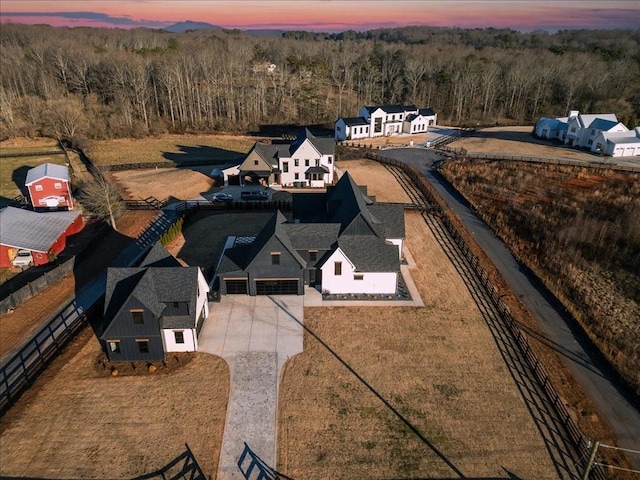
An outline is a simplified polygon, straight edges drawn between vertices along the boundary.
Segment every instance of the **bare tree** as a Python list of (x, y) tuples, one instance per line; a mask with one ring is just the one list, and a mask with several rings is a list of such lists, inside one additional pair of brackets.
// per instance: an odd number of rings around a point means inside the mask
[(104, 220), (108, 220), (113, 229), (117, 231), (116, 219), (120, 217), (125, 209), (124, 202), (117, 189), (114, 184), (110, 181), (105, 171), (97, 169), (93, 173), (94, 180), (91, 182), (83, 182), (80, 186), (81, 193), (80, 200), (83, 207), (88, 211), (99, 218)]

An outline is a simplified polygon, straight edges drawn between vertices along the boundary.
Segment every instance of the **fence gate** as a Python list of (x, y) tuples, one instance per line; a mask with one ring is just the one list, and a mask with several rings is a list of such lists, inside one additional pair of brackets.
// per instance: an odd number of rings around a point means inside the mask
[(289, 477), (279, 473), (267, 464), (256, 454), (252, 451), (246, 442), (244, 444), (244, 450), (240, 456), (237, 464), (245, 480), (294, 480)]

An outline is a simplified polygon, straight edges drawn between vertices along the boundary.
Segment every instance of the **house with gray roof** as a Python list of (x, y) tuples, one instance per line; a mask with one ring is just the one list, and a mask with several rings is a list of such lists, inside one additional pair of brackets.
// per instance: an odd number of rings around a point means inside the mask
[(132, 361), (164, 361), (166, 353), (196, 351), (198, 347), (198, 336), (209, 313), (207, 298), (209, 288), (199, 267), (184, 267), (157, 242), (151, 249), (138, 267), (108, 268), (104, 312), (105, 328), (99, 337), (111, 362)]
[(73, 209), (73, 199), (71, 194), (71, 190), (68, 167), (49, 163), (45, 163), (31, 169), (27, 173), (25, 184), (28, 191), (32, 206), (36, 210), (44, 209), (49, 210), (58, 210), (62, 209), (69, 210)]
[(41, 213), (9, 206), (0, 210), (0, 267), (10, 267), (19, 250), (31, 252), (34, 266), (43, 265), (50, 262), (65, 249), (68, 237), (80, 231), (84, 226), (81, 212), (65, 211)]
[(273, 144), (255, 143), (239, 167), (240, 184), (255, 183), (267, 186), (273, 184), (288, 186), (324, 187), (333, 183), (335, 164), (335, 141), (331, 138), (316, 137), (306, 128), (299, 132), (295, 140), (289, 143)]
[(635, 132), (630, 132), (624, 124), (618, 121), (615, 114), (581, 114), (576, 110), (571, 110), (566, 117), (541, 117), (536, 123), (534, 130), (536, 136), (546, 139), (557, 139), (570, 146), (588, 149), (595, 153), (599, 153), (612, 156), (630, 156), (640, 154), (640, 150), (636, 150), (635, 144), (639, 142)]
[(414, 105), (409, 105), (393, 104), (395, 105), (371, 106), (364, 106), (360, 109), (358, 117), (341, 117), (334, 123), (334, 137), (336, 141), (353, 140), (383, 136), (397, 135), (401, 133), (414, 134), (427, 132), (429, 126), (436, 124), (437, 114), (430, 108), (419, 109)]
[(347, 171), (334, 186), (328, 187), (326, 193), (294, 195), (293, 221), (289, 221), (278, 211), (255, 238), (229, 237), (218, 262), (215, 274), (222, 294), (247, 294), (251, 295), (274, 294), (304, 294), (304, 286), (308, 285), (327, 293), (368, 293), (391, 294), (396, 292), (405, 232), (403, 206), (391, 204), (379, 204), (366, 195), (366, 189), (358, 186)]

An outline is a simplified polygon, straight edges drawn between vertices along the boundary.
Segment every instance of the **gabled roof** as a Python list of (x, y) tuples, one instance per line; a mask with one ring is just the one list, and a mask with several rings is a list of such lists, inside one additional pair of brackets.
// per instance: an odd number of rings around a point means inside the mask
[[(110, 324), (120, 314), (123, 307), (129, 299), (134, 299), (160, 320), (159, 328), (195, 328), (199, 267), (184, 267), (171, 265), (166, 256), (170, 256), (159, 243), (152, 248), (143, 261), (142, 266), (126, 268), (109, 268), (107, 272), (107, 281), (105, 293), (105, 305), (104, 316)], [(171, 309), (167, 309), (167, 304), (175, 302), (188, 303), (188, 314), (170, 315)], [(103, 335), (107, 335), (108, 326)]]
[(596, 118), (589, 126), (589, 128), (598, 130), (603, 131), (608, 131), (613, 128), (619, 124), (619, 122), (613, 120), (609, 120), (602, 118)]
[(596, 119), (601, 119), (613, 121), (617, 122), (616, 114), (580, 114), (576, 117), (572, 117), (570, 120), (576, 119), (579, 124), (582, 128), (586, 128), (590, 126)]
[[(367, 206), (373, 204), (372, 200), (362, 193), (360, 189), (348, 172), (345, 172), (335, 186), (327, 192), (327, 201), (328, 217), (330, 222), (341, 224), (341, 234), (357, 231), (360, 234), (370, 233), (376, 235), (381, 235), (380, 226), (381, 222), (370, 211)], [(368, 227), (370, 232), (366, 232)]]
[(418, 110), (418, 113), (423, 116), (433, 116), (435, 115), (435, 111), (431, 108), (424, 108)]
[(338, 246), (355, 266), (357, 272), (398, 272), (400, 269), (400, 263), (397, 246), (387, 243), (382, 239), (375, 236), (347, 235), (343, 235), (338, 240)]
[(164, 248), (160, 242), (156, 242), (148, 252), (142, 261), (139, 267), (180, 267), (182, 266), (175, 257), (174, 257)]
[(248, 268), (251, 264), (260, 254), (270, 240), (275, 237), (280, 243), (296, 260), (302, 267), (306, 266), (306, 262), (295, 250), (288, 235), (285, 227), (286, 219), (282, 213), (278, 210), (269, 220), (253, 241), (253, 242), (247, 245), (240, 245), (229, 248), (224, 251), (217, 273), (225, 273), (244, 270)]
[(295, 152), (305, 140), (308, 140), (321, 155), (333, 155), (335, 152), (335, 142), (333, 138), (316, 137), (307, 128), (303, 128), (298, 134), (295, 140), (291, 144), (289, 150), (289, 156), (293, 155)]
[(365, 118), (361, 117), (349, 117), (347, 118), (341, 117), (346, 126), (365, 126), (369, 125), (369, 123)]
[(8, 206), (0, 211), (0, 244), (16, 248), (45, 253), (49, 251), (52, 245), (81, 214), (80, 212), (69, 211), (38, 213), (32, 211)]
[(384, 238), (389, 239), (401, 239), (405, 238), (404, 208), (402, 205), (384, 204), (376, 204), (368, 206), (368, 208), (371, 213), (382, 222), (382, 229), (384, 233)]
[(288, 223), (283, 225), (293, 247), (297, 250), (302, 250), (319, 249), (328, 250), (335, 242), (339, 236), (340, 225), (335, 223)]
[(45, 163), (29, 170), (26, 177), (25, 186), (28, 186), (43, 178), (49, 178), (56, 179), (68, 182), (69, 180), (68, 167), (49, 163)]

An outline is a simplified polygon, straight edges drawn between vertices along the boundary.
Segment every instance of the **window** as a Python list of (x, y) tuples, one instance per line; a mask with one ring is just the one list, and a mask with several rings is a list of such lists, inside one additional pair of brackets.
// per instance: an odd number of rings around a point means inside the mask
[(299, 166), (299, 159), (294, 159), (294, 166), (297, 167)]
[(361, 280), (359, 281), (363, 280), (363, 274), (354, 274), (354, 280)]
[(43, 186), (41, 185), (35, 185), (35, 190), (38, 191), (43, 191)]
[(309, 259), (312, 263), (313, 262), (317, 261), (317, 250), (311, 250), (307, 253), (309, 253)]
[(132, 320), (133, 318), (133, 323), (137, 325), (140, 325), (144, 323), (143, 316), (143, 310), (131, 310)]
[(280, 265), (280, 252), (272, 252), (271, 255), (271, 264), (274, 265)]
[(299, 179), (299, 173), (296, 172), (294, 175), (294, 179), (297, 180)]
[(283, 162), (283, 171), (284, 173), (288, 173), (289, 171), (289, 166), (288, 162)]
[(121, 352), (120, 345), (120, 340), (109, 340), (108, 342), (109, 350), (114, 353), (119, 353)]
[(593, 140), (591, 139), (589, 139), (588, 142), (589, 145), (592, 145), (593, 144)]
[(342, 274), (342, 262), (335, 262), (334, 265), (334, 275), (339, 276)]
[(138, 346), (139, 352), (140, 353), (148, 353), (149, 351), (149, 341), (146, 339), (137, 339), (135, 340)]
[(374, 133), (378, 133), (382, 132), (382, 118), (375, 118), (374, 129)]
[(173, 303), (173, 307), (174, 309), (178, 309), (179, 307), (179, 302), (174, 301)]
[(315, 162), (315, 166), (319, 166), (320, 164), (320, 159), (316, 159)]
[(62, 189), (62, 184), (60, 182), (56, 182), (55, 184), (54, 182), (54, 188), (59, 190)]
[(309, 167), (309, 159), (305, 159), (305, 166), (308, 167)]
[(182, 331), (174, 331), (175, 343), (178, 344), (183, 344), (185, 343), (184, 338), (184, 332)]
[(595, 129), (591, 129), (591, 135), (595, 135)]
[(332, 156), (328, 156), (328, 164), (331, 164), (332, 162)]
[(576, 127), (572, 127), (571, 130), (572, 133), (576, 131)]
[(342, 127), (338, 125), (337, 127), (336, 125), (336, 129), (339, 133), (340, 132), (342, 131)]

